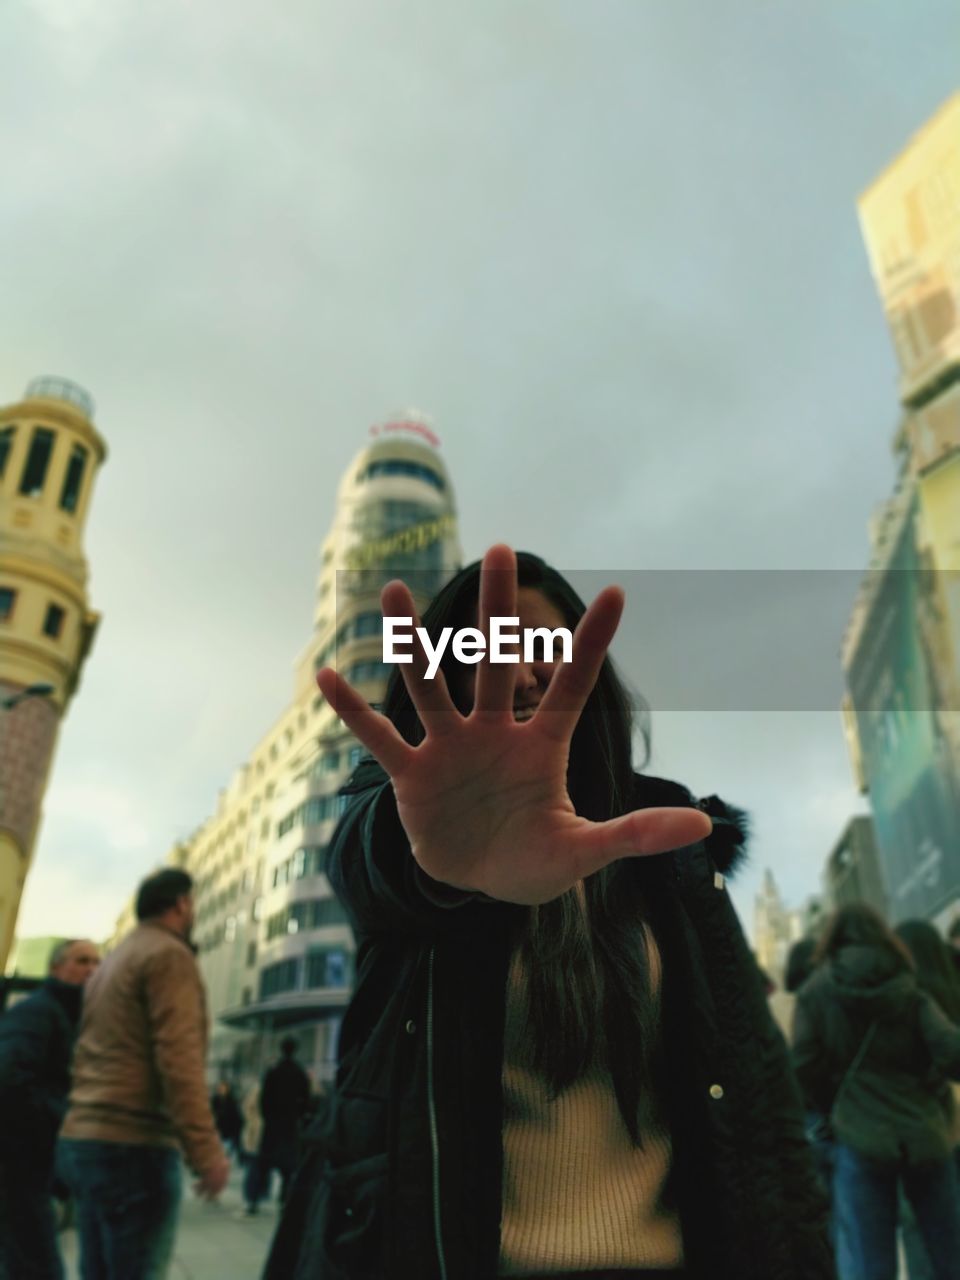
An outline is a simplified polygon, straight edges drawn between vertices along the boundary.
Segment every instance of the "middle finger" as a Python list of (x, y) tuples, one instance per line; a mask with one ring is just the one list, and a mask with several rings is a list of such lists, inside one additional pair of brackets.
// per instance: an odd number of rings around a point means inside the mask
[(517, 617), (517, 567), (516, 556), (510, 548), (501, 544), (491, 548), (484, 557), (481, 570), (478, 627), (487, 640), (487, 652), (478, 667), (475, 690), (474, 710), (485, 715), (512, 715), (515, 675), (514, 662), (490, 663), (490, 618), (495, 617)]

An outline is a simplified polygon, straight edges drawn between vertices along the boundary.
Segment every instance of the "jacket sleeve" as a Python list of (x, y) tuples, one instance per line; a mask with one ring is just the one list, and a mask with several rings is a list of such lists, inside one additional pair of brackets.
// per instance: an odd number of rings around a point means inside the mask
[(55, 1051), (56, 1028), (54, 1024), (54, 1011), (40, 999), (31, 997), (17, 1005), (0, 1019), (0, 1129), (24, 1131), (35, 1124), (54, 1131), (59, 1127), (64, 1108), (42, 1084), (46, 1061), (51, 1052)]
[[(398, 813), (392, 786), (380, 766), (365, 764), (359, 767), (346, 793), (352, 797), (327, 850), (326, 874), (334, 891), (345, 908), (355, 931), (362, 935), (385, 933), (449, 933), (474, 928), (483, 929), (526, 909), (452, 887), (428, 877), (416, 863)], [(451, 842), (456, 840), (456, 831), (450, 831)]]
[(948, 1018), (933, 999), (927, 995), (923, 995), (920, 1004), (920, 1024), (921, 1032), (937, 1069), (951, 1080), (960, 1080), (960, 1028)]
[[(784, 1039), (773, 1020), (757, 967), (708, 840), (678, 855), (674, 872), (698, 943), (703, 972), (711, 994), (715, 1031), (715, 1058), (708, 1067), (719, 1087), (711, 1096), (708, 1113), (736, 1156), (723, 1172), (728, 1221), (736, 1223), (734, 1249), (740, 1259), (734, 1274), (801, 1280), (826, 1280), (835, 1274), (828, 1240), (826, 1199), (817, 1182), (803, 1123), (803, 1106)], [(790, 1204), (790, 1223), (785, 1223), (772, 1206)]]
[(187, 947), (178, 946), (151, 958), (145, 972), (145, 996), (154, 1060), (161, 1081), (166, 1103), (189, 1165), (194, 1172), (201, 1174), (224, 1155), (214, 1123), (205, 1083), (205, 1003), (195, 960)]

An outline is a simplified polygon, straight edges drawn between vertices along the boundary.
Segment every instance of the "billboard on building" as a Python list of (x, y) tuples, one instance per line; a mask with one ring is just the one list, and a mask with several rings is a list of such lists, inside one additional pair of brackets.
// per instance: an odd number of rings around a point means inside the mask
[(893, 920), (931, 916), (960, 895), (960, 780), (944, 720), (957, 712), (938, 703), (938, 654), (931, 640), (929, 620), (936, 615), (937, 575), (922, 564), (916, 546), (917, 499), (915, 495), (886, 568), (875, 570), (865, 589), (868, 601), (858, 644), (847, 662), (847, 680), (874, 817), (877, 842)]

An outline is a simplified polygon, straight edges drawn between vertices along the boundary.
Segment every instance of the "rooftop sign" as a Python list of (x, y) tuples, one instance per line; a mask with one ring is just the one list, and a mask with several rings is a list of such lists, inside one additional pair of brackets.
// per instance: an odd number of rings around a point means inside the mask
[(440, 439), (432, 429), (424, 423), (413, 419), (394, 420), (381, 425), (371, 426), (370, 431), (371, 436), (378, 437), (382, 435), (401, 434), (411, 434), (416, 435), (427, 441), (434, 448), (440, 448)]

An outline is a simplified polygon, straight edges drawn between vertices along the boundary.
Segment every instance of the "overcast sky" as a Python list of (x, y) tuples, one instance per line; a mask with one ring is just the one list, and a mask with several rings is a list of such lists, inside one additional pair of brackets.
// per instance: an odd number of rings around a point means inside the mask
[[(14, 402), (34, 374), (62, 373), (90, 389), (111, 455), (98, 480), (87, 535), (94, 603), (104, 621), (62, 733), (19, 932), (106, 935), (137, 879), (211, 812), (220, 789), (292, 696), (292, 660), (309, 637), (319, 546), (330, 521), (336, 483), (373, 422), (411, 404), (431, 414), (456, 486), (464, 551), (470, 559), (500, 539), (628, 585), (630, 617), (650, 619), (639, 570), (858, 570), (868, 559), (867, 516), (891, 488), (897, 371), (857, 225), (855, 198), (957, 86), (958, 12), (954, 0), (808, 0), (802, 5), (686, 0), (410, 0), (402, 5), (346, 0), (238, 0), (218, 7), (175, 0), (9, 0), (0, 18), (4, 57), (0, 110), (5, 182), (0, 208), (0, 401)], [(817, 889), (824, 855), (857, 807), (833, 694), (768, 708), (699, 696), (655, 710), (653, 767), (750, 808), (756, 825), (752, 861), (735, 894), (748, 923), (761, 869), (770, 866), (793, 901)], [(746, 609), (687, 574), (675, 629), (701, 628), (735, 654), (737, 626), (754, 645), (791, 591), (773, 590)], [(845, 613), (834, 590), (817, 619), (829, 689)], [(621, 654), (632, 683), (645, 688), (643, 645)]]

